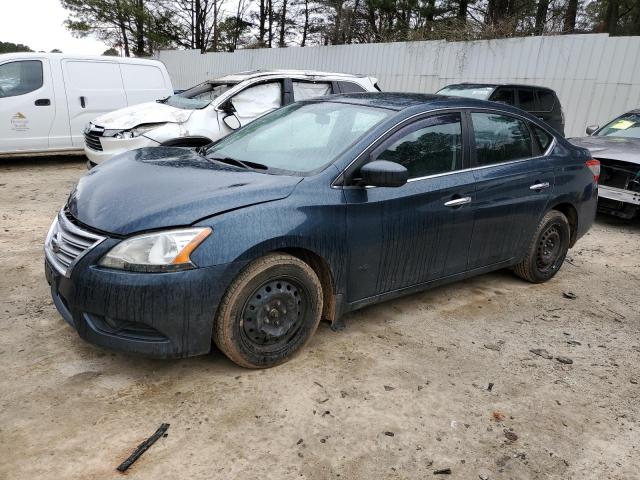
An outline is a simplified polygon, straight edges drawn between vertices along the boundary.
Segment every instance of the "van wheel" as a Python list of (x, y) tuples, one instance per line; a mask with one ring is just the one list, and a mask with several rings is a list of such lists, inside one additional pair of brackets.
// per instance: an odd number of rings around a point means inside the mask
[(321, 317), (323, 297), (321, 283), (312, 268), (298, 258), (286, 254), (274, 253), (256, 260), (243, 269), (229, 287), (220, 305), (213, 330), (213, 341), (226, 356), (238, 365), (249, 368), (267, 368), (286, 362), (307, 343), (317, 328)]
[(528, 248), (527, 254), (521, 263), (517, 264), (513, 269), (516, 275), (532, 283), (541, 283), (550, 279), (558, 272), (564, 261), (568, 251), (570, 240), (570, 225), (565, 215), (559, 211), (551, 210), (545, 214), (539, 224)]

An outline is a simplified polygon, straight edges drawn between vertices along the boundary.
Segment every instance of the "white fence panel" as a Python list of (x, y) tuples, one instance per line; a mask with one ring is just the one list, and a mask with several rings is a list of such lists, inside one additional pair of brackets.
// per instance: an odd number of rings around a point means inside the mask
[(233, 53), (213, 53), (201, 54), (197, 51), (160, 51), (158, 57), (167, 66), (175, 88), (184, 89), (208, 79), (235, 72), (260, 69), (304, 69), (367, 74), (378, 78), (382, 90), (431, 93), (450, 83), (477, 82), (522, 83), (547, 86), (556, 91), (562, 103), (566, 119), (566, 132), (568, 136), (583, 135), (586, 125), (597, 123), (602, 124), (629, 109), (640, 107), (640, 37), (610, 37), (606, 34), (590, 34), (506, 39), (468, 42), (452, 42), (438, 41), (348, 45), (274, 49), (241, 50)]

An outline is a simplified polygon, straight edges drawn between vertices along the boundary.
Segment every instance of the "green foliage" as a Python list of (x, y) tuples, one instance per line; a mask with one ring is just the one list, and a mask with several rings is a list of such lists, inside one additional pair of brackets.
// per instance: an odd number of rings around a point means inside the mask
[(32, 52), (33, 50), (29, 47), (25, 45), (21, 44), (15, 44), (11, 42), (4, 42), (0, 41), (0, 54), (4, 53), (25, 52)]
[(102, 53), (103, 56), (118, 56), (120, 55), (118, 51), (114, 48), (109, 48)]

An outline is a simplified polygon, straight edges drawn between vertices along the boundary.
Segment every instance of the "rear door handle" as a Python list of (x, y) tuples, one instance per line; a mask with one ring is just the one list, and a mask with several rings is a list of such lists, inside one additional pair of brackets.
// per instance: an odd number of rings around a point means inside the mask
[(86, 107), (85, 98), (84, 96), (80, 96), (80, 103), (82, 108), (85, 108)]
[(539, 191), (550, 187), (550, 186), (549, 182), (540, 182), (542, 183), (537, 183), (533, 185), (529, 186), (530, 190), (537, 191)]
[(34, 101), (35, 106), (50, 106), (51, 104), (51, 103), (50, 99), (38, 99)]
[(453, 199), (444, 203), (444, 206), (451, 207), (456, 207), (471, 203), (472, 198), (468, 196), (466, 197), (462, 197)]

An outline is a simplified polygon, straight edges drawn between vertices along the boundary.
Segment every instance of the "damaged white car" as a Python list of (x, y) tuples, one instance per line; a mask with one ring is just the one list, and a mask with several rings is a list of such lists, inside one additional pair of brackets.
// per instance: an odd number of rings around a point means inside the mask
[(100, 163), (119, 153), (143, 147), (170, 146), (198, 147), (219, 139), (234, 130), (277, 108), (296, 101), (332, 94), (374, 91), (379, 91), (376, 78), (349, 74), (295, 71), (253, 71), (230, 75), (202, 83), (185, 91), (158, 101), (125, 108), (97, 117), (85, 128), (85, 151), (90, 167)]

